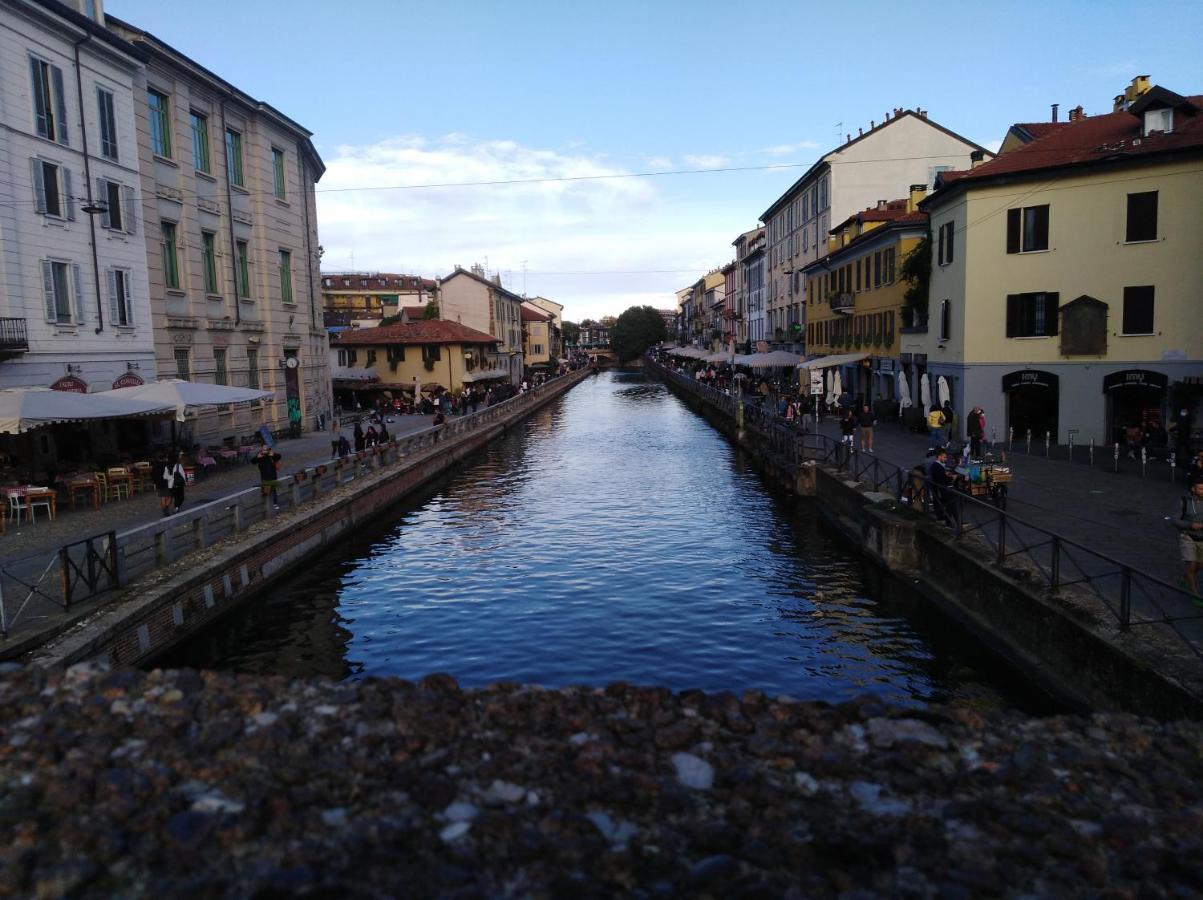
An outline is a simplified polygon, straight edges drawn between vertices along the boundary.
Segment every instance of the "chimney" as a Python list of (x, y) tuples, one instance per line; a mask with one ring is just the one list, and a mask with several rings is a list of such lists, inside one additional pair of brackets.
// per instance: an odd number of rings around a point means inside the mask
[(871, 130), (872, 130), (876, 127), (875, 125), (875, 121), (873, 120), (871, 120)]
[(877, 202), (876, 209), (881, 210), (885, 210), (887, 207), (887, 200), (878, 200)]
[(1074, 122), (1079, 121), (1085, 117), (1083, 108), (1080, 104), (1068, 112), (1068, 122)]
[(975, 169), (985, 162), (985, 151), (981, 150), (975, 150), (970, 153), (971, 169)]
[(858, 137), (863, 136), (863, 128), (859, 127), (858, 128)]
[(846, 143), (851, 141), (851, 137), (850, 133), (846, 133)]
[(906, 208), (908, 213), (917, 212), (919, 203), (924, 199), (927, 188), (926, 184), (913, 184), (909, 186), (909, 195)]
[(1059, 121), (1059, 104), (1054, 102), (1051, 106), (1051, 122), (1056, 123)]

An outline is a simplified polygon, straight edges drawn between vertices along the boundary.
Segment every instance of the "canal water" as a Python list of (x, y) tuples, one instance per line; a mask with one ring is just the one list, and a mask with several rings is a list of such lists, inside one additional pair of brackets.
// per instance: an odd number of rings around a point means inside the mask
[(916, 621), (913, 612), (870, 594), (857, 555), (823, 532), (808, 504), (771, 493), (741, 452), (661, 385), (636, 372), (618, 371), (588, 379), (486, 450), (456, 474), (407, 503), (244, 610), (225, 620), (162, 663), (295, 676), (323, 674), (340, 679), (449, 672), (467, 687), (502, 680), (553, 686), (628, 682), (710, 690), (759, 690), (835, 702), (868, 693), (899, 703), (959, 702), (987, 706), (1011, 702), (971, 660), (975, 652), (963, 639)]

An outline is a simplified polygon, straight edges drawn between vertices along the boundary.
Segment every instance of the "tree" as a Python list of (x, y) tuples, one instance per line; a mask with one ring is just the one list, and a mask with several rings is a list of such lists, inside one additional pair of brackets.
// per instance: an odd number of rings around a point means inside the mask
[(617, 321), (616, 317), (607, 315), (601, 318), (598, 323), (599, 324), (604, 327), (613, 328)]
[(928, 310), (928, 299), (931, 270), (931, 256), (932, 244), (929, 232), (904, 258), (900, 270), (901, 277), (909, 284), (904, 296), (904, 326), (920, 326), (926, 323)]
[(611, 348), (617, 355), (620, 361), (627, 361), (641, 356), (650, 346), (667, 338), (667, 333), (663, 318), (655, 308), (645, 305), (630, 307), (617, 318), (611, 332)]
[(422, 318), (425, 320), (439, 319), (439, 308), (437, 304), (434, 300), (427, 301)]
[(574, 346), (579, 343), (580, 335), (580, 326), (575, 323), (565, 320), (562, 324), (562, 336), (564, 344), (570, 346)]

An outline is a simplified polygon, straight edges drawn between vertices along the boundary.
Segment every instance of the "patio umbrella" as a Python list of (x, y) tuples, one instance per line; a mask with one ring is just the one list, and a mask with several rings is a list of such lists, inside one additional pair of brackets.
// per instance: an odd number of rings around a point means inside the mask
[(838, 403), (844, 392), (843, 390), (841, 372), (836, 368), (833, 372), (833, 393), (835, 397), (835, 402)]
[(905, 372), (898, 372), (898, 383), (899, 405), (900, 414), (903, 409), (913, 406), (910, 388)]
[(184, 422), (187, 411), (208, 407), (273, 398), (271, 392), (254, 389), (212, 384), (196, 383), (178, 379), (166, 379), (141, 385), (102, 392), (107, 396), (149, 401), (175, 408), (177, 422)]
[(834, 387), (834, 370), (827, 370), (826, 385), (826, 391), (825, 402), (827, 406), (831, 406), (835, 402)]
[(939, 401), (941, 408), (950, 402), (950, 391), (948, 383), (945, 377), (942, 375), (937, 378), (937, 394)]
[(151, 400), (117, 397), (115, 391), (82, 394), (52, 390), (37, 386), (0, 390), (0, 433), (19, 434), (39, 427), (57, 423), (171, 414), (171, 405)]
[(921, 376), (920, 383), (920, 396), (924, 413), (928, 412), (932, 405), (929, 375), (925, 373)]

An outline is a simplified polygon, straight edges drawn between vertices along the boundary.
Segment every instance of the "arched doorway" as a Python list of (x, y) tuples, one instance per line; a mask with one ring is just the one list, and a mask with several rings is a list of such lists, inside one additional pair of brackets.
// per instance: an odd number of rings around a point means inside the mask
[(1007, 397), (1007, 424), (1016, 441), (1025, 440), (1029, 429), (1033, 439), (1043, 440), (1047, 433), (1053, 442), (1058, 444), (1059, 377), (1055, 374), (1044, 371), (1027, 369), (1005, 374), (1002, 379), (1002, 388)]
[(1168, 384), (1168, 377), (1164, 374), (1149, 370), (1131, 369), (1112, 373), (1104, 377), (1103, 389), (1107, 399), (1108, 428), (1113, 442), (1123, 443), (1125, 427), (1138, 425), (1147, 430), (1155, 425), (1160, 429), (1166, 425), (1164, 415)]

